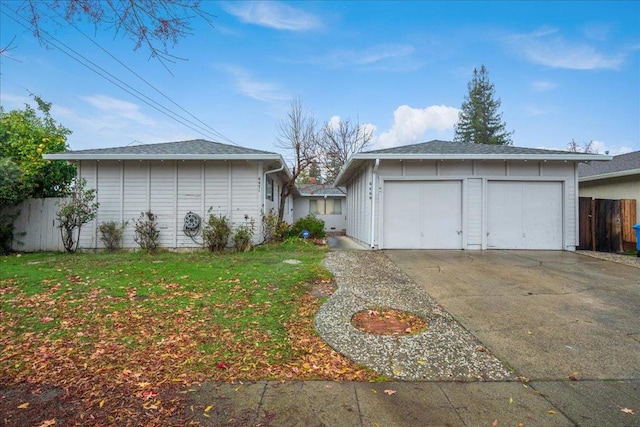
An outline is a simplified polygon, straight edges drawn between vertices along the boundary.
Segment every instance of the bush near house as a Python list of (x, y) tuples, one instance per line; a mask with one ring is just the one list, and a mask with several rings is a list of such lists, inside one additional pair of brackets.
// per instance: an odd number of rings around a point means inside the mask
[(308, 230), (310, 234), (310, 238), (325, 238), (325, 233), (324, 229), (325, 225), (324, 221), (319, 219), (313, 215), (310, 214), (302, 218), (299, 218), (292, 226), (290, 230), (289, 235), (293, 237), (301, 237), (304, 230)]

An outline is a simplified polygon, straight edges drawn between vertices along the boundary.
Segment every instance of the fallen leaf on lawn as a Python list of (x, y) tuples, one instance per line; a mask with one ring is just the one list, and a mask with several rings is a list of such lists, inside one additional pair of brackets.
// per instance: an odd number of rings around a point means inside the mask
[(207, 406), (204, 410), (205, 413), (210, 411), (213, 407), (213, 405), (208, 405), (210, 406)]
[(384, 393), (388, 395), (392, 395), (397, 393), (396, 392), (395, 390), (387, 389), (383, 391), (385, 392)]
[(509, 402), (511, 404), (512, 404), (514, 400), (512, 399), (514, 398), (510, 397)]
[(623, 408), (622, 407), (621, 411), (627, 414), (635, 415), (634, 410), (629, 408), (625, 408), (627, 407)]
[(372, 392), (376, 394), (377, 394), (377, 391), (373, 389), (371, 389)]
[(578, 376), (577, 372), (575, 372), (569, 376), (568, 379), (572, 381), (578, 381)]
[(229, 365), (227, 363), (223, 362), (218, 362), (216, 365), (217, 368), (220, 369), (228, 369)]
[(549, 414), (556, 414), (556, 411), (552, 409), (551, 409), (546, 412)]
[(55, 418), (51, 418), (53, 419), (46, 420), (41, 423), (38, 427), (48, 427), (56, 424), (56, 420)]
[(29, 405), (29, 403), (27, 402), (24, 403), (18, 406), (19, 409), (26, 409)]
[(148, 390), (142, 393), (142, 397), (146, 400), (157, 396), (157, 392), (156, 392)]
[(105, 401), (104, 399), (100, 401), (99, 406), (101, 408), (103, 408)]
[(497, 419), (492, 423), (492, 427), (497, 427), (499, 424)]

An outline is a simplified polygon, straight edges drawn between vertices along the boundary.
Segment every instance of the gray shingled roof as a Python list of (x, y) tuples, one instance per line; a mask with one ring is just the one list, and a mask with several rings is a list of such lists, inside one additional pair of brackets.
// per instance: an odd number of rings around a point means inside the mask
[(580, 164), (578, 170), (579, 178), (601, 175), (621, 173), (627, 171), (640, 170), (640, 151), (636, 151), (630, 153), (614, 156), (612, 160), (608, 162), (593, 162), (585, 164)]
[(346, 196), (346, 189), (343, 187), (338, 188), (328, 184), (302, 184), (296, 186), (301, 196), (316, 196), (320, 197), (329, 196)]
[(365, 152), (364, 154), (468, 154), (504, 154), (508, 155), (515, 154), (539, 154), (543, 155), (556, 154), (568, 155), (573, 154), (584, 154), (582, 153), (571, 153), (567, 151), (530, 148), (499, 145), (480, 144), (453, 142), (437, 140), (427, 142)]
[(82, 155), (187, 155), (225, 155), (230, 154), (234, 155), (253, 154), (276, 154), (269, 152), (214, 142), (202, 139), (172, 142), (134, 145), (121, 147), (81, 150), (71, 151), (67, 154)]

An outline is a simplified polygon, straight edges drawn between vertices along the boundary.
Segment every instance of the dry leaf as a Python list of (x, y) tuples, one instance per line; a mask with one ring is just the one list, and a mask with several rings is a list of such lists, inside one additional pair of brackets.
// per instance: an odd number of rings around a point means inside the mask
[(392, 395), (397, 393), (396, 392), (395, 390), (387, 389), (383, 391), (385, 392), (384, 393), (388, 395)]
[(27, 402), (24, 403), (18, 406), (19, 409), (26, 409), (29, 405), (29, 403)]
[(633, 409), (628, 408), (624, 407), (626, 408), (622, 408), (621, 411), (627, 414), (635, 415), (635, 413)]
[(556, 414), (556, 411), (552, 409), (551, 409), (546, 412), (549, 414)]
[(497, 418), (492, 424), (492, 427), (498, 427), (499, 425)]
[(48, 427), (56, 424), (56, 420), (55, 418), (51, 418), (53, 419), (46, 420), (41, 423), (38, 427)]
[(213, 405), (208, 405), (210, 406), (207, 406), (204, 410), (205, 413), (210, 411), (213, 407)]

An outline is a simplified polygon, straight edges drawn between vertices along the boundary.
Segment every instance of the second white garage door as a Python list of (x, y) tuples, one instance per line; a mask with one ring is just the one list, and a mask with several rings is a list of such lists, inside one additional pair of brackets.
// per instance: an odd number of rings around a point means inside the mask
[(563, 249), (563, 190), (561, 182), (495, 181), (489, 181), (487, 189), (487, 248), (492, 249), (525, 249), (558, 250)]
[(448, 180), (446, 181), (386, 181), (384, 185), (383, 224), (383, 247), (387, 249), (462, 249), (462, 182), (458, 180)]

